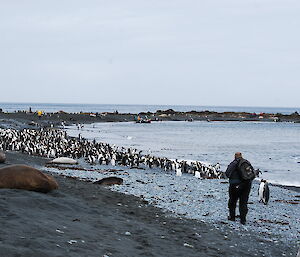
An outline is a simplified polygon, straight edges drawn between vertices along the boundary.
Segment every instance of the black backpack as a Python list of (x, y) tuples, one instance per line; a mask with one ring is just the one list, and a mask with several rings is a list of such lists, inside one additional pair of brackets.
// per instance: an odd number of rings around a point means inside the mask
[(242, 159), (239, 161), (238, 168), (240, 172), (240, 176), (242, 179), (243, 180), (252, 180), (256, 177), (254, 169), (249, 161), (244, 159)]

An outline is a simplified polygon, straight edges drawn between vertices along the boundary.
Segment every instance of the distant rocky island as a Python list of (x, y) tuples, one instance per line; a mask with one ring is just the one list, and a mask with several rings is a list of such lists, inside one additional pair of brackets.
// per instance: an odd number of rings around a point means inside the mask
[(205, 121), (209, 122), (218, 121), (237, 121), (241, 122), (245, 121), (264, 122), (289, 122), (300, 123), (300, 116), (297, 111), (291, 114), (271, 113), (259, 113), (237, 112), (216, 112), (207, 110), (205, 111), (193, 111), (183, 112), (175, 111), (172, 109), (162, 110), (158, 110), (155, 112), (125, 113), (113, 112), (104, 112), (100, 113), (90, 112), (68, 113), (62, 110), (62, 111), (52, 113), (40, 111), (33, 112), (31, 110), (11, 112), (3, 112), (0, 108), (0, 119), (2, 120), (9, 121), (20, 122), (29, 126), (41, 125), (42, 126), (55, 126), (68, 125), (82, 123), (107, 122), (132, 122), (138, 119), (145, 119), (153, 121), (151, 122), (162, 121), (186, 121), (190, 122), (195, 121)]

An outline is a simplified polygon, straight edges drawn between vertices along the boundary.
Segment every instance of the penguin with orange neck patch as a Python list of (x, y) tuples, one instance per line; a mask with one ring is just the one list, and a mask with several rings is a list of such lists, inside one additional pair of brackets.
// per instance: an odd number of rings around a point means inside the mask
[(260, 186), (259, 187), (259, 202), (263, 202), (266, 206), (267, 205), (269, 200), (270, 194), (268, 183), (266, 180), (262, 179), (261, 182)]

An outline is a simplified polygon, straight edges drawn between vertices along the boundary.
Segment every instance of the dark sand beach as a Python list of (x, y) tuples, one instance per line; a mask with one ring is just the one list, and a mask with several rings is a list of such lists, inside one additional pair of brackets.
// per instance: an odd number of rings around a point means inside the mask
[[(275, 242), (263, 239), (253, 232), (249, 232), (246, 237), (228, 227), (227, 231), (219, 231), (211, 224), (195, 220), (172, 216), (167, 212), (151, 205), (140, 198), (112, 191), (108, 188), (90, 183), (53, 174), (59, 185), (59, 189), (47, 194), (21, 190), (1, 189), (0, 200), (0, 225), (3, 231), (0, 235), (0, 256), (6, 257), (15, 256), (28, 256), (32, 257), (49, 256), (170, 256), (295, 256), (297, 252), (297, 245), (288, 245), (283, 242)], [(26, 155), (16, 152), (7, 152), (7, 162), (0, 167), (10, 164), (26, 164), (43, 170), (48, 159)], [(29, 126), (24, 121), (8, 119), (0, 125), (4, 126), (23, 127)]]
[[(59, 184), (59, 189), (48, 194), (19, 190), (1, 189), (0, 200), (1, 213), (0, 218), (0, 223), (2, 230), (0, 237), (0, 256), (99, 256), (236, 256), (292, 256), (296, 254), (296, 248), (287, 245), (264, 241), (255, 235), (245, 238), (233, 232), (227, 237), (224, 232), (219, 231), (209, 224), (193, 220), (171, 217), (161, 210), (148, 204), (139, 198), (110, 191), (108, 188), (86, 182), (54, 175)], [(41, 168), (48, 160), (38, 157), (32, 157), (18, 153), (7, 153), (8, 159), (7, 164), (26, 164)]]

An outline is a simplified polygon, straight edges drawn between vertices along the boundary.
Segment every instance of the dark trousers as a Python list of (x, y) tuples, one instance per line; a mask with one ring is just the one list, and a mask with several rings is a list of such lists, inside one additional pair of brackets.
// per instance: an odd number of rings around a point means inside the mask
[(235, 215), (237, 200), (239, 200), (239, 206), (240, 218), (242, 221), (246, 221), (246, 217), (248, 210), (247, 205), (250, 192), (251, 188), (251, 181), (245, 181), (238, 184), (230, 184), (229, 189), (229, 198), (228, 205), (230, 217), (234, 219)]

